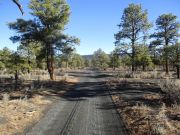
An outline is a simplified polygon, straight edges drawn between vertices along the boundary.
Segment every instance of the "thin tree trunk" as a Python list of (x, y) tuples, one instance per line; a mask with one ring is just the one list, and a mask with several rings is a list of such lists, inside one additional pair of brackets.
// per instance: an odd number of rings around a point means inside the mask
[(169, 75), (169, 59), (168, 46), (168, 42), (166, 40), (165, 45), (165, 67), (166, 75)]
[(115, 66), (115, 55), (113, 53), (113, 68), (114, 72), (116, 67)]
[(134, 40), (132, 43), (132, 72), (136, 71), (135, 70), (135, 49)]
[(50, 70), (51, 68), (50, 75), (50, 79), (53, 80), (54, 80), (54, 51), (52, 47), (51, 48), (51, 53), (50, 66), (51, 64)]
[(166, 75), (169, 75), (169, 61), (167, 57), (166, 59), (166, 65), (165, 66), (166, 70), (165, 68), (166, 72)]
[(31, 62), (32, 61), (28, 60), (28, 67), (29, 65), (28, 70), (28, 74), (30, 74), (30, 70)]
[(176, 66), (177, 70), (177, 78), (180, 79), (180, 72), (179, 65)]
[(28, 48), (28, 67), (29, 65), (28, 70), (28, 74), (30, 74), (30, 68), (31, 64), (30, 57), (30, 52)]
[(14, 75), (15, 79), (15, 90), (17, 90), (18, 86), (18, 71), (16, 70)]
[(145, 71), (146, 67), (145, 65), (141, 66), (143, 67), (143, 71)]
[(177, 63), (176, 67), (177, 69), (177, 78), (180, 79), (180, 65), (179, 65), (180, 63), (179, 59), (180, 55), (180, 49), (177, 43), (176, 53), (177, 55), (177, 59), (176, 57), (177, 61), (176, 59)]
[[(166, 75), (169, 75), (169, 58), (168, 45), (168, 40), (166, 36), (165, 37), (165, 49), (164, 47), (165, 55), (165, 67)], [(165, 32), (166, 34), (164, 35), (167, 35), (167, 31), (165, 27)]]
[(136, 71), (135, 70), (135, 41), (136, 37), (135, 28), (134, 20), (132, 23), (132, 37), (131, 41), (132, 45), (132, 72)]

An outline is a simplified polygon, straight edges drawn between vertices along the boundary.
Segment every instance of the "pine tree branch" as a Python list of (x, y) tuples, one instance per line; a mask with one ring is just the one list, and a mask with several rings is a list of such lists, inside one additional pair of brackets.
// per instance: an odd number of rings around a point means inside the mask
[(23, 12), (22, 6), (19, 2), (19, 0), (12, 0), (18, 7), (22, 14), (23, 16), (24, 14), (24, 10)]

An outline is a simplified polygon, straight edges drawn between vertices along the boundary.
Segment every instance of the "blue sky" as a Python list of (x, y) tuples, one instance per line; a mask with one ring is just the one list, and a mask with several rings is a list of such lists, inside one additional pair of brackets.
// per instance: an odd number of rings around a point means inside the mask
[[(180, 12), (180, 0), (67, 0), (71, 8), (71, 12), (70, 21), (66, 28), (65, 34), (66, 33), (80, 38), (81, 42), (80, 46), (77, 47), (77, 52), (81, 54), (91, 54), (100, 47), (107, 53), (111, 52), (114, 48), (114, 35), (118, 30), (117, 24), (121, 23), (120, 22), (124, 7), (125, 8), (131, 3), (142, 4), (143, 8), (148, 10), (149, 16), (149, 20), (154, 23), (158, 16), (164, 13), (172, 13), (178, 16), (179, 22)], [(20, 0), (24, 8), (26, 15), (22, 16), (15, 5), (9, 0), (0, 0), (0, 49), (6, 46), (14, 50), (15, 50), (18, 44), (13, 44), (8, 38), (15, 33), (7, 28), (7, 23), (14, 21), (18, 18), (22, 18), (27, 19), (31, 18), (29, 13), (28, 4), (29, 0)]]

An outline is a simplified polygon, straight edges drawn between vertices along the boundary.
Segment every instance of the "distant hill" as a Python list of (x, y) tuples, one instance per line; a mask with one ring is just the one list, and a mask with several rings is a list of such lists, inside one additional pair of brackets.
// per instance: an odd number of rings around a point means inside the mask
[(94, 55), (82, 55), (83, 58), (90, 60), (92, 60), (93, 56)]

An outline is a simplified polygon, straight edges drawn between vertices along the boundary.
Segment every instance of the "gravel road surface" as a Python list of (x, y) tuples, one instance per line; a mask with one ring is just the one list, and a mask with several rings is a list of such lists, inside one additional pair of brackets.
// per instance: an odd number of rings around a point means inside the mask
[(105, 86), (103, 81), (108, 75), (106, 76), (96, 72), (90, 71), (80, 72), (70, 73), (70, 75), (78, 77), (80, 81), (76, 85), (72, 86), (71, 90), (64, 95), (64, 97), (60, 98), (56, 104), (54, 104), (41, 120), (25, 133), (27, 135), (126, 135), (128, 134), (124, 127), (120, 117), (115, 108), (114, 104), (113, 104), (108, 91)]

